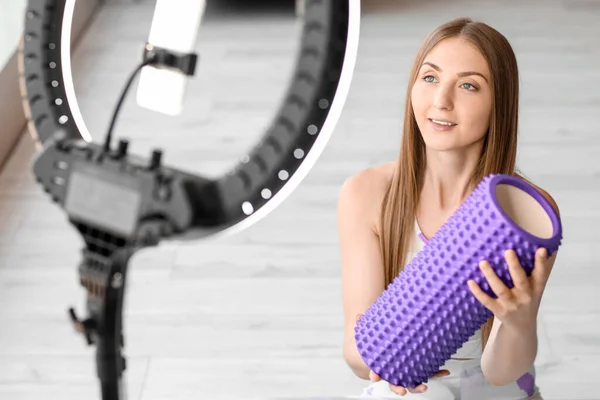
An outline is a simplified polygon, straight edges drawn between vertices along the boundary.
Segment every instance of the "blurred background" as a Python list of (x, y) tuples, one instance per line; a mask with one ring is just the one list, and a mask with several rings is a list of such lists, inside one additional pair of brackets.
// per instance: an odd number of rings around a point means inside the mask
[[(521, 72), (520, 141), (518, 164), (525, 175), (552, 195), (561, 209), (565, 239), (545, 294), (539, 321), (538, 383), (545, 399), (600, 399), (596, 372), (600, 366), (600, 271), (596, 251), (600, 242), (600, 136), (598, 131), (600, 98), (599, 2), (590, 0), (420, 1), (362, 0), (361, 41), (354, 78), (346, 105), (330, 143), (308, 176), (283, 204), (256, 225), (232, 237), (199, 243), (167, 244), (137, 253), (130, 265), (125, 320), (128, 391), (131, 399), (148, 400), (206, 398), (216, 399), (359, 395), (368, 382), (355, 378), (342, 357), (343, 326), (339, 253), (336, 226), (336, 200), (342, 182), (357, 171), (395, 159), (400, 141), (408, 73), (419, 45), (430, 31), (453, 17), (468, 16), (491, 24), (509, 39), (517, 54)], [(24, 0), (3, 0), (0, 15), (0, 372), (0, 400), (99, 399), (93, 351), (71, 327), (66, 308), (74, 305), (82, 315), (84, 294), (76, 275), (82, 241), (63, 215), (34, 182), (29, 167), (36, 151), (23, 114), (15, 55), (23, 24)], [(206, 176), (220, 175), (259, 139), (279, 104), (294, 66), (302, 17), (302, 4), (293, 0), (261, 1), (209, 0), (197, 47), (200, 58), (196, 77), (190, 82), (182, 116), (168, 117), (137, 107), (132, 89), (116, 124), (115, 139), (129, 138), (131, 152), (146, 156), (155, 148), (163, 148), (165, 163)], [(74, 25), (72, 65), (76, 94), (86, 124), (95, 141), (102, 141), (119, 94), (138, 61), (150, 28), (154, 0), (78, 0)]]

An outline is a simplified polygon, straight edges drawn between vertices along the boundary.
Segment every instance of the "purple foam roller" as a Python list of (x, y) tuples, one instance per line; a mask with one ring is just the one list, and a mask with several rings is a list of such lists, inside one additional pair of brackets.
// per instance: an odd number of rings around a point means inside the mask
[(427, 381), (493, 314), (474, 297), (466, 282), (473, 278), (488, 295), (495, 297), (478, 265), (481, 260), (488, 260), (499, 277), (510, 288), (514, 287), (504, 256), (506, 249), (515, 250), (528, 276), (533, 271), (535, 251), (542, 246), (552, 255), (562, 243), (562, 226), (559, 217), (547, 199), (535, 188), (518, 177), (500, 174), (486, 176), (460, 207), (393, 281), (356, 323), (355, 336), (358, 351), (369, 368), (390, 384), (412, 387)]

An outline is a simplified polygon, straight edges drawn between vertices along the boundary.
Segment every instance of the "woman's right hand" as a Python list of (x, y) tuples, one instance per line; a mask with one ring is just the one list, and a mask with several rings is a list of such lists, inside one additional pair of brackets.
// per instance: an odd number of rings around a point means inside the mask
[[(407, 388), (400, 386), (389, 384), (390, 389), (395, 393), (402, 396), (408, 392), (413, 393), (422, 393), (426, 391), (428, 387), (424, 384), (421, 384), (414, 388)], [(447, 376), (450, 374), (449, 370), (441, 370), (435, 374), (429, 379), (433, 379), (442, 377)], [(377, 382), (381, 380), (380, 376), (371, 370), (369, 373), (369, 379), (373, 382)]]
[[(391, 390), (395, 393), (400, 395), (404, 395), (408, 392), (413, 393), (422, 393), (426, 391), (428, 387), (424, 384), (421, 384), (414, 388), (405, 388), (402, 386), (400, 386), (389, 384)], [(447, 376), (450, 374), (449, 370), (441, 370), (436, 373), (429, 379), (439, 378)], [(369, 379), (373, 382), (377, 382), (381, 380), (381, 377), (371, 370), (369, 372)], [(364, 314), (357, 314), (356, 319), (357, 322)]]

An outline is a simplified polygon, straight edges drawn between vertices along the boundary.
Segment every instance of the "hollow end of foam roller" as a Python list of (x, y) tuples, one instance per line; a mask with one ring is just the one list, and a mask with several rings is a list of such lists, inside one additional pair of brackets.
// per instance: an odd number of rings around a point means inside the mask
[(503, 218), (510, 223), (511, 227), (533, 243), (543, 246), (551, 250), (558, 247), (562, 237), (562, 225), (559, 216), (551, 204), (540, 191), (522, 179), (514, 176), (501, 174), (493, 176), (489, 185), (490, 197)]

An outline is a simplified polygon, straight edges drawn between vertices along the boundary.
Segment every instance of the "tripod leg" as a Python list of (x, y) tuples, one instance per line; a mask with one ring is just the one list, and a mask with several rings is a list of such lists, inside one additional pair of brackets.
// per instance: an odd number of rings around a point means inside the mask
[(96, 358), (97, 374), (100, 382), (101, 400), (123, 400), (127, 397), (124, 388), (124, 372), (126, 368), (126, 361), (121, 351), (124, 346), (122, 326), (122, 310), (126, 284), (125, 280), (128, 261), (134, 251), (125, 247), (115, 251), (110, 258), (89, 252), (84, 252), (84, 260), (80, 267), (80, 276), (82, 285), (86, 287), (88, 291), (87, 307), (90, 316), (85, 321), (79, 321), (74, 311), (70, 310), (71, 316), (77, 330), (84, 334), (89, 344), (96, 344)]
[(101, 382), (101, 390), (102, 400), (121, 400), (125, 399), (125, 392), (120, 389), (120, 385), (106, 382)]
[(122, 352), (124, 345), (122, 325), (122, 311), (126, 285), (125, 281), (128, 261), (133, 252), (123, 248), (113, 254), (110, 272), (108, 276), (105, 291), (104, 309), (101, 315), (103, 320), (102, 326), (103, 330), (97, 349), (97, 367), (102, 393), (102, 400), (125, 400), (125, 390), (123, 390), (126, 362)]

